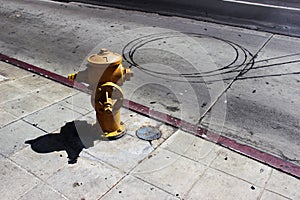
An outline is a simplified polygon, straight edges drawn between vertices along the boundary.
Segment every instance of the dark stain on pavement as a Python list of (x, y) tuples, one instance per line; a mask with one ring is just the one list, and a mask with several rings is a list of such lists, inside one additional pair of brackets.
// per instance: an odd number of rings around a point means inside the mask
[(173, 112), (179, 111), (181, 109), (177, 106), (169, 106), (163, 103), (154, 101), (151, 101), (150, 104), (156, 104), (156, 103), (161, 105), (167, 110)]
[(78, 187), (82, 185), (82, 183), (75, 182), (74, 184), (73, 182), (73, 188)]
[(173, 112), (179, 111), (181, 109), (179, 107), (175, 106), (168, 106), (161, 103), (160, 104), (164, 106), (166, 110)]

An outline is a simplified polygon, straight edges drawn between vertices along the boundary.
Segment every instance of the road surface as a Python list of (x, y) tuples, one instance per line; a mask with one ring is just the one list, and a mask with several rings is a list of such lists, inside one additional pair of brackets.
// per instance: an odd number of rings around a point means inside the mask
[(70, 2), (79, 2), (88, 3), (105, 6), (111, 6), (119, 8), (143, 11), (161, 14), (171, 16), (178, 16), (204, 20), (223, 24), (227, 24), (259, 30), (290, 35), (300, 36), (300, 6), (299, 1), (295, 0), (191, 0), (187, 1), (183, 0), (151, 0), (153, 1), (141, 0), (137, 1), (133, 0), (67, 0), (59, 0), (57, 1)]

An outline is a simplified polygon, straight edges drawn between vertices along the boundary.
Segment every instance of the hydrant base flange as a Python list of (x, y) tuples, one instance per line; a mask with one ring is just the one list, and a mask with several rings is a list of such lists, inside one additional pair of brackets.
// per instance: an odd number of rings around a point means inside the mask
[(119, 128), (119, 129), (115, 131), (111, 132), (107, 133), (109, 132), (104, 132), (104, 137), (108, 138), (109, 139), (117, 139), (125, 135), (126, 131), (126, 126), (122, 121)]

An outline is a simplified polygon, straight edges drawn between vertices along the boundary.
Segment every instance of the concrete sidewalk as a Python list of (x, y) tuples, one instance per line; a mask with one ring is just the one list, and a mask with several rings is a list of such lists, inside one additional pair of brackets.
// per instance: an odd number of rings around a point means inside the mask
[[(264, 200), (273, 199), (300, 199), (300, 180), (253, 160), (195, 136), (144, 116), (138, 114), (124, 108), (122, 110), (122, 120), (127, 124), (127, 135), (115, 141), (106, 141), (94, 140), (88, 147), (83, 149), (76, 144), (69, 132), (64, 132), (65, 128), (73, 122), (77, 123), (77, 127), (91, 127), (95, 120), (95, 114), (90, 103), (90, 96), (76, 90), (8, 64), (0, 62), (0, 88), (2, 92), (0, 99), (0, 144), (1, 180), (0, 185), (1, 199), (169, 199), (260, 199)], [(162, 133), (162, 137), (158, 140), (149, 142), (138, 139), (135, 134), (136, 130), (143, 125), (151, 125), (157, 127)], [(79, 152), (80, 156), (75, 164), (68, 164), (68, 157), (71, 158)]]

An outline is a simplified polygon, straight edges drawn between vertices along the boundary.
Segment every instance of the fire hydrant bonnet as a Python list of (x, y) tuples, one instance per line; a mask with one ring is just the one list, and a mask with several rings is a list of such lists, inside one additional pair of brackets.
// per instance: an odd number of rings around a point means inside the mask
[(88, 60), (89, 64), (96, 65), (105, 65), (120, 64), (122, 61), (122, 56), (116, 53), (110, 51), (106, 49), (101, 49), (101, 50), (98, 54), (94, 54), (88, 57)]

